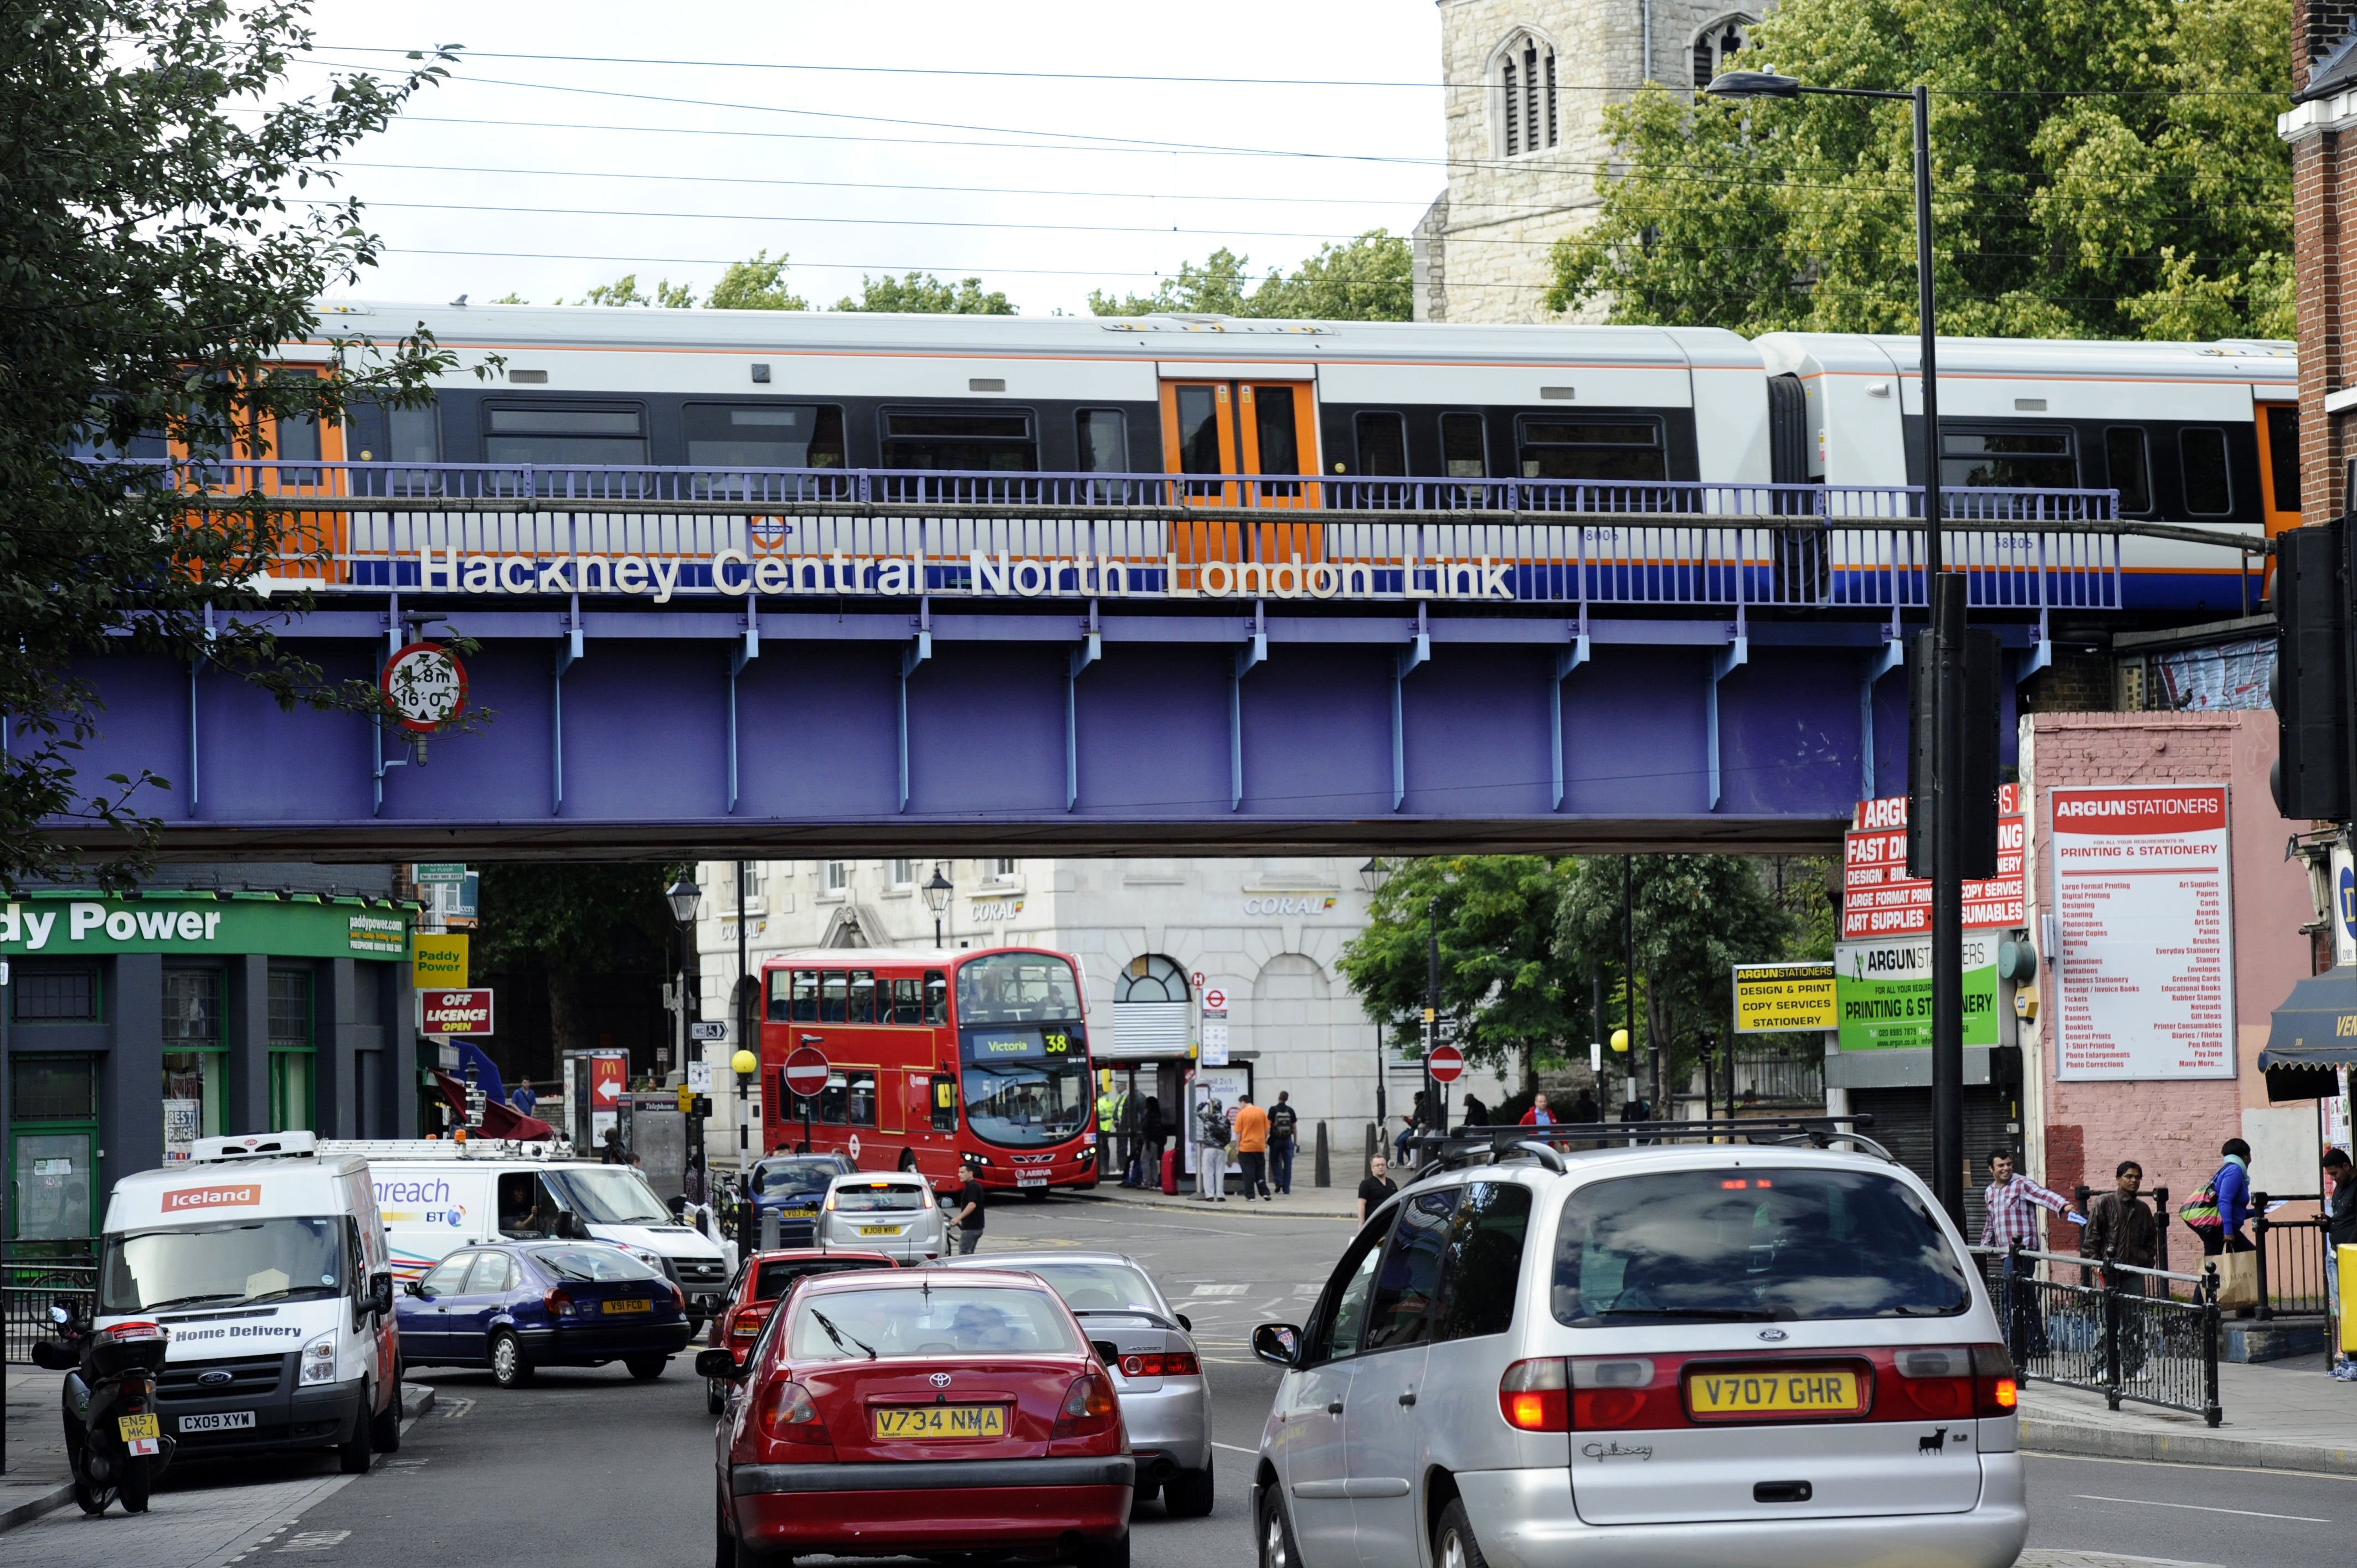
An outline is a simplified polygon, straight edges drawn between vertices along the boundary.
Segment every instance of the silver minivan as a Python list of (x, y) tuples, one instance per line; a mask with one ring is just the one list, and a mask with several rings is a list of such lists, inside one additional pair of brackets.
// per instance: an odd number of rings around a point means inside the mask
[(1757, 1568), (1857, 1568), (1897, 1563), (2006, 1568), (2028, 1533), (2013, 1371), (1997, 1319), (1960, 1238), (1920, 1180), (1863, 1140), (1851, 1149), (1768, 1144), (1662, 1144), (1569, 1151), (1509, 1142), (1446, 1161), (1372, 1214), (1340, 1258), (1306, 1325), (1262, 1325), (1254, 1350), (1285, 1369), (1255, 1461), (1253, 1516), (1263, 1568), (1567, 1568), (1739, 1563)]

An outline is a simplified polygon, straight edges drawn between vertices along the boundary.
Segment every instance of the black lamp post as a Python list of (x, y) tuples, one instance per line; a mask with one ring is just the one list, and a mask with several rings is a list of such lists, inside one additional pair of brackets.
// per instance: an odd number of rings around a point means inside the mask
[(1907, 91), (1810, 86), (1770, 70), (1727, 72), (1705, 90), (1713, 96), (1736, 99), (1825, 95), (1907, 102), (1911, 105), (1921, 403), (1920, 461), (1924, 494), (1926, 598), (1931, 616), (1934, 665), (1929, 728), (1932, 740), (1930, 789), (1914, 792), (1930, 802), (1929, 837), (1932, 889), (1932, 1036), (1933, 1120), (1932, 1186), (1935, 1196), (1960, 1226), (1964, 1223), (1964, 1160), (1962, 1116), (1962, 817), (1955, 793), (1964, 760), (1963, 693), (1966, 585), (1964, 576), (1943, 573), (1942, 495), (1936, 383), (1932, 187), (1928, 132), (1928, 88), (1919, 85)]
[(942, 865), (937, 862), (931, 877), (922, 886), (920, 890), (925, 902), (934, 916), (935, 949), (941, 949), (943, 940), (942, 917), (953, 893), (953, 885), (945, 877)]
[[(679, 1058), (683, 1073), (688, 1060), (688, 991), (692, 929), (701, 903), (702, 891), (684, 870), (666, 890), (664, 895), (678, 929), (680, 940), (678, 1029)], [(704, 1122), (695, 1118), (698, 1157), (703, 1155)], [(741, 864), (738, 872), (740, 931), (743, 924), (741, 906), (742, 874)]]
[[(1378, 1133), (1378, 1149), (1382, 1148), (1382, 1139), (1387, 1135), (1387, 1104), (1383, 1036), (1378, 1028), (1375, 1092), (1376, 1120)], [(1359, 875), (1363, 888), (1372, 896), (1379, 893), (1391, 877), (1394, 868), (1381, 857), (1372, 857), (1360, 868)]]

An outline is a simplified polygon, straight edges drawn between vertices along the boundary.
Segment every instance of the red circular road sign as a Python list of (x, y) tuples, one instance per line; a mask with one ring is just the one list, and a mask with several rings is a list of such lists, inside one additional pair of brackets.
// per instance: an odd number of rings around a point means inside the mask
[(829, 1062), (822, 1050), (803, 1045), (792, 1050), (786, 1058), (783, 1070), (787, 1088), (795, 1095), (814, 1096), (825, 1087), (829, 1073)]
[(468, 677), (459, 660), (440, 644), (421, 640), (403, 648), (387, 661), (381, 671), (380, 688), (389, 714), (408, 732), (431, 735), (457, 722), (465, 713), (468, 700)]
[(1460, 1050), (1452, 1045), (1443, 1044), (1435, 1047), (1426, 1059), (1427, 1071), (1437, 1082), (1444, 1084), (1452, 1082), (1460, 1077), (1464, 1069), (1464, 1060)]

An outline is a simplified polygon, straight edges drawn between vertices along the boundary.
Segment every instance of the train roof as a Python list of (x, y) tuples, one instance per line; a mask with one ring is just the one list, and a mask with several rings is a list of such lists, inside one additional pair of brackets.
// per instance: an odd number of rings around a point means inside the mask
[[(2163, 342), (1941, 337), (1938, 342), (1940, 377), (2010, 376), (2044, 380), (2178, 381), (2298, 385), (2296, 345), (2280, 340), (2229, 339), (2208, 342)], [(1769, 332), (1755, 341), (1770, 373), (1913, 375), (1919, 368), (1919, 344), (1915, 336)]]

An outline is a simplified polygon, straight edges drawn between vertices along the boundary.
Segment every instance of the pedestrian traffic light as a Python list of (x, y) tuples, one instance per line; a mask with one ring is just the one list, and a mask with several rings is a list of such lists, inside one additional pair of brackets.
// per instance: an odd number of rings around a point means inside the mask
[(682, 1083), (677, 1090), (677, 1103), (680, 1113), (690, 1115), (694, 1097), (694, 1091), (686, 1083)]
[(688, 1115), (707, 1118), (712, 1115), (712, 1101), (709, 1096), (703, 1095), (695, 1095), (691, 1098), (687, 1107)]
[[(1962, 699), (1962, 743), (1952, 799), (1957, 811), (1958, 875), (1966, 880), (1992, 878), (1996, 875), (2000, 729), (1997, 697), (1998, 644), (1994, 631), (1963, 628), (1963, 667), (1955, 685)], [(1932, 875), (1932, 751), (1937, 672), (1933, 631), (1915, 633), (1908, 656), (1910, 684), (1909, 737), (1910, 746), (1907, 870), (1909, 876), (1929, 879)], [(1961, 596), (1962, 574), (1943, 574), (1940, 586)]]
[(2344, 521), (2287, 529), (2276, 536), (2272, 596), (2277, 625), (2276, 654), (2269, 694), (2278, 718), (2279, 755), (2269, 781), (2281, 815), (2296, 820), (2348, 821), (2351, 817), (2348, 652), (2349, 621)]

